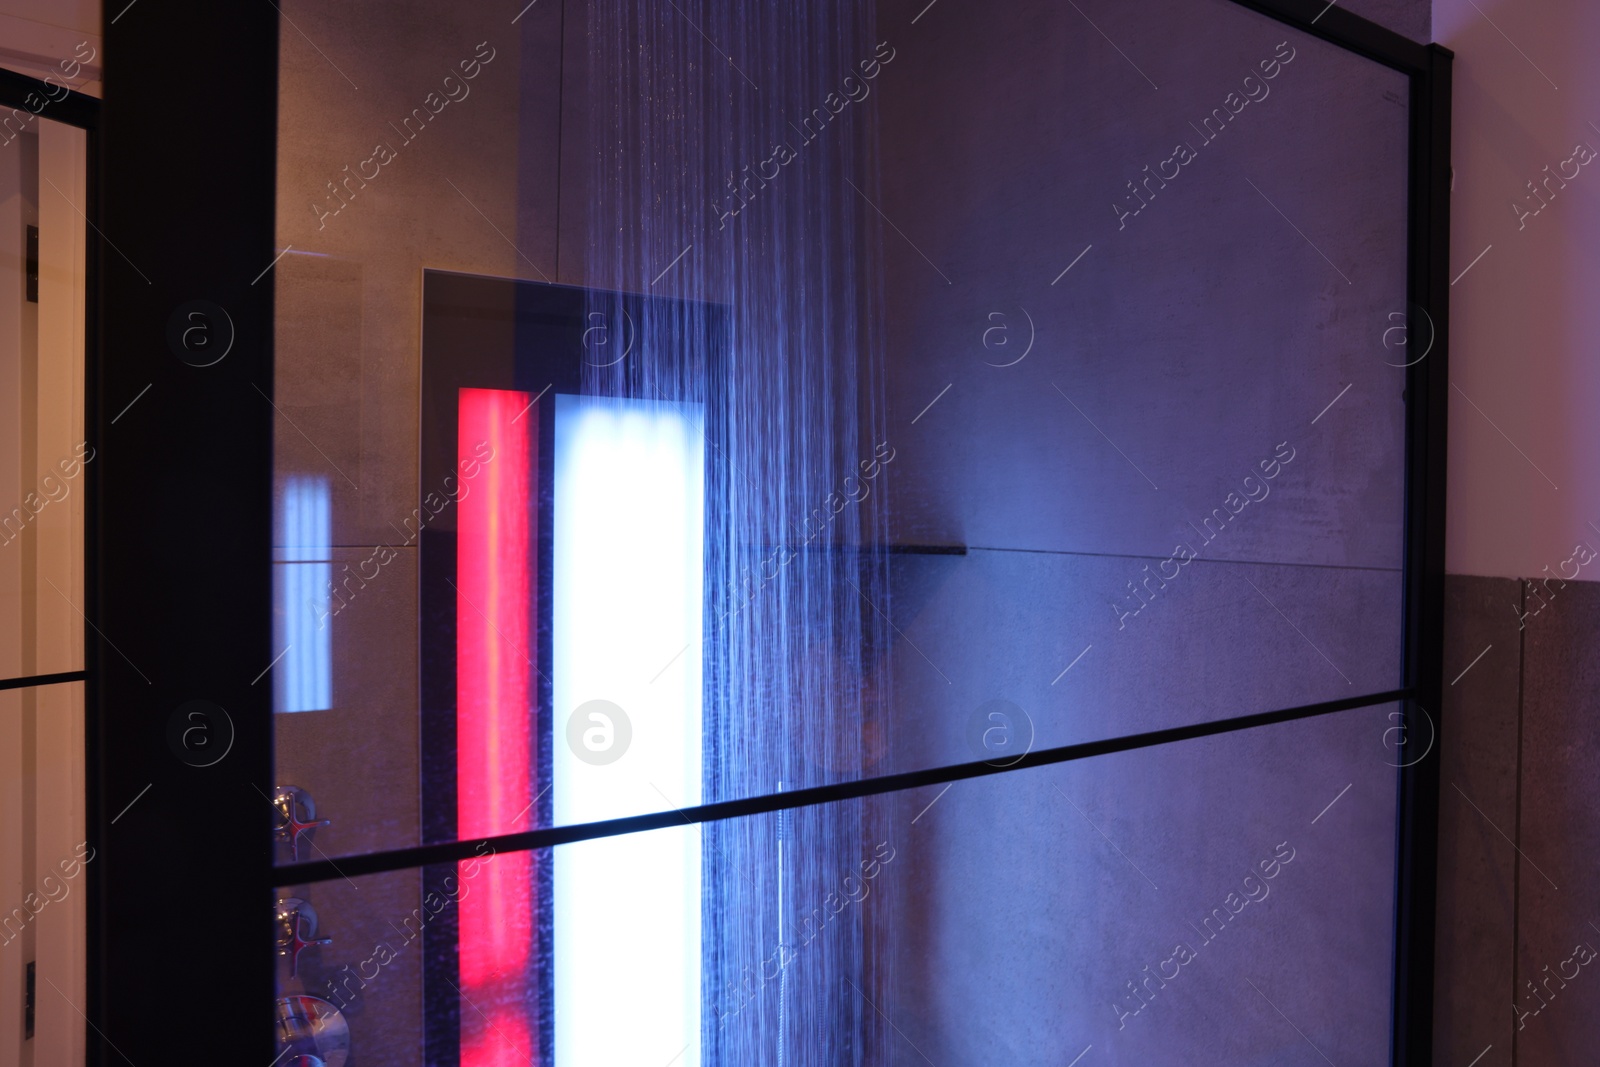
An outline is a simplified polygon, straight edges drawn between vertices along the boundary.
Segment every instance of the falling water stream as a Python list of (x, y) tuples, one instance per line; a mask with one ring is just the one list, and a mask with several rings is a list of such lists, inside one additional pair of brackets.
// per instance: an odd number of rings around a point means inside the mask
[[(889, 494), (872, 476), (884, 454), (878, 221), (863, 198), (875, 190), (875, 130), (862, 70), (875, 59), (874, 10), (853, 0), (755, 4), (734, 0), (595, 0), (588, 6), (588, 278), (595, 289), (665, 298), (645, 302), (636, 322), (614, 324), (636, 341), (629, 358), (586, 367), (585, 392), (704, 403), (712, 471), (706, 493), (705, 802), (804, 787), (868, 774), (886, 758), (888, 586), (885, 556), (871, 549), (884, 527)], [(705, 1063), (847, 1064), (880, 1060), (883, 1027), (866, 999), (887, 985), (882, 940), (890, 915), (883, 895), (834, 919), (824, 905), (879, 841), (870, 804), (845, 803), (705, 827), (702, 1053)], [(595, 312), (615, 319), (616, 305), (597, 295)]]

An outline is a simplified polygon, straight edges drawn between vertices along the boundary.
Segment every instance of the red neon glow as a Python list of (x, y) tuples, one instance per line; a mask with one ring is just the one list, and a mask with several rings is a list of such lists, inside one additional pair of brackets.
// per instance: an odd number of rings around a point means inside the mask
[[(530, 829), (534, 818), (529, 800), (535, 797), (533, 747), (535, 646), (529, 628), (536, 576), (531, 563), (534, 510), (532, 471), (539, 412), (521, 391), (464, 389), (459, 393), (458, 472), (463, 492), (459, 499), (457, 574), (457, 785), (459, 837), (472, 838)], [(461, 1067), (506, 1067), (538, 1063), (539, 1044), (529, 1025), (539, 999), (529, 964), (535, 948), (533, 854), (521, 852), (458, 863)]]

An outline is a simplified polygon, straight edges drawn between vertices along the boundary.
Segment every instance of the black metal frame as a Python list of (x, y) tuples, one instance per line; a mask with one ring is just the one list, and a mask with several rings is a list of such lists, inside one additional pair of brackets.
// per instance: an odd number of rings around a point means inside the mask
[(1406, 687), (1382, 692), (1038, 750), (1002, 764), (995, 761), (974, 761), (884, 775), (586, 823), (568, 824), (484, 838), (462, 839), (387, 851), (281, 865), (274, 870), (275, 885), (298, 885), (466, 860), (485, 854), (482, 846), (489, 845), (495, 854), (542, 848), (619, 835), (717, 821), (836, 802), (1090, 758), (1415, 699), (1417, 689)]
[[(279, 19), (274, 4), (159, 3), (104, 4), (104, 99), (91, 216), (101, 268), (90, 302), (86, 422), (97, 452), (86, 527), (88, 618), (115, 648), (91, 640), (87, 702), (89, 842), (97, 849), (88, 877), (88, 1061), (91, 1065), (179, 1061), (269, 1064), (272, 1060), (272, 957), (271, 804), (271, 709), (269, 688), (252, 684), (271, 660), (271, 524), (274, 262)], [(231, 719), (232, 747), (222, 762), (199, 768), (183, 761), (167, 741), (168, 724), (182, 703), (211, 700)], [(231, 319), (232, 349), (213, 366), (193, 367), (168, 342), (169, 325), (180, 306), (198, 300), (213, 302)]]
[[(469, 840), (274, 869), (270, 844), (271, 716), (268, 691), (250, 684), (271, 657), (272, 304), (279, 18), (275, 5), (236, 6), (181, 0), (123, 10), (120, 0), (105, 7), (106, 106), (77, 94), (51, 106), (48, 118), (88, 128), (90, 245), (86, 425), (103, 458), (87, 473), (86, 564), (90, 619), (119, 652), (87, 642), (88, 836), (98, 853), (88, 875), (90, 1064), (164, 1062), (188, 1049), (205, 1060), (271, 1063), (271, 896), (274, 886), (467, 859), (481, 842)], [(1448, 329), (1448, 190), (1451, 53), (1417, 44), (1323, 0), (1232, 0), (1410, 77), (1409, 300), (1431, 318), (1432, 351), (1407, 371), (1405, 676), (1394, 691), (1037, 752), (1010, 768), (964, 764), (589, 825), (562, 827), (490, 839), (497, 850), (538, 848), (569, 841), (810, 805), (1189, 739), (1400, 700), (1417, 729), (1438, 730), (1442, 686), (1443, 546)], [(1438, 765), (1434, 757), (1400, 771), (1392, 1062), (1431, 1062)], [(165, 344), (167, 320), (177, 305), (198, 298), (224, 306), (236, 331), (233, 350), (219, 365), (199, 369), (180, 362)], [(230, 756), (212, 768), (185, 765), (165, 744), (167, 720), (180, 703), (199, 696), (227, 708), (235, 738)], [(44, 83), (0, 70), (0, 104), (18, 106)], [(148, 385), (152, 394), (114, 429), (110, 417)]]
[(80, 670), (40, 675), (19, 677), (0, 680), (0, 690), (27, 688), (34, 688), (39, 686), (86, 680), (88, 671)]
[[(1446, 454), (1448, 389), (1450, 125), (1452, 53), (1435, 45), (1424, 52), (1425, 69), (1412, 75), (1408, 285), (1411, 304), (1427, 314), (1425, 334), (1432, 348), (1407, 370), (1407, 479), (1405, 629), (1406, 682), (1414, 691), (1406, 707), (1407, 725), (1438, 750), (1437, 731), (1442, 728)], [(1399, 773), (1395, 963), (1393, 994), (1393, 1063), (1428, 1064), (1433, 1060), (1434, 957), (1440, 760), (1438, 755), (1407, 764)]]
[(92, 134), (99, 126), (100, 112), (100, 100), (96, 98), (7, 69), (0, 68), (0, 106), (33, 110), (28, 101), (30, 95), (36, 95), (46, 102), (33, 114), (64, 124), (84, 129)]

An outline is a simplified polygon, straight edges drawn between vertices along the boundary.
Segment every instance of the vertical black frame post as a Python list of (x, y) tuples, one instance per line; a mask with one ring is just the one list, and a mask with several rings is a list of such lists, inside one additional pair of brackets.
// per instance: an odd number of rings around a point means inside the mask
[(85, 609), (95, 666), (87, 701), (89, 774), (90, 906), (88, 1041), (90, 1064), (272, 1061), (270, 685), (261, 677), (271, 658), (272, 343), (278, 15), (275, 6), (167, 0), (134, 4), (114, 0), (103, 7), (105, 66), (98, 209), (90, 242), (100, 246), (100, 279), (89, 306), (99, 325), (87, 377), (89, 442), (97, 448), (86, 538), (93, 581)]
[(1404, 706), (1407, 743), (1398, 785), (1398, 834), (1392, 1063), (1432, 1064), (1437, 861), (1442, 715), (1449, 320), (1449, 226), (1452, 53), (1436, 45), (1428, 48), (1426, 70), (1412, 74), (1409, 233), (1407, 413), (1405, 682), (1415, 695)]

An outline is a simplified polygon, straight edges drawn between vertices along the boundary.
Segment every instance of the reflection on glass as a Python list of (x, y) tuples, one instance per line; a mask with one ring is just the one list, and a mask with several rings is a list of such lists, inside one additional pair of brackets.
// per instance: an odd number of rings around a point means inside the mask
[[(84, 505), (99, 450), (85, 435), (84, 351), (86, 292), (86, 151), (86, 133), (25, 111), (11, 111), (0, 139), (0, 680), (80, 671), (84, 666), (83, 614), (88, 607), (84, 579)], [(85, 1003), (85, 892), (81, 872), (95, 854), (85, 838), (84, 684), (72, 682), (0, 691), (0, 1002), (8, 1006), (0, 1030), (0, 1063), (81, 1063), (85, 1054), (83, 1021), (69, 1005)], [(41, 990), (30, 1010), (30, 1034), (23, 1038), (23, 988)]]
[(42, 118), (0, 147), (0, 679), (79, 670), (83, 665), (81, 609), (85, 606), (82, 565), (84, 482), (98, 449), (83, 436), (84, 388), (85, 222), (78, 209), (85, 201), (85, 141), (83, 132)]
[(283, 545), (280, 551), (280, 562), (276, 567), (278, 609), (275, 620), (275, 641), (281, 656), (273, 673), (275, 711), (292, 712), (323, 710), (332, 707), (331, 601), (329, 596), (332, 574), (329, 480), (321, 475), (293, 475), (286, 480), (282, 496)]

